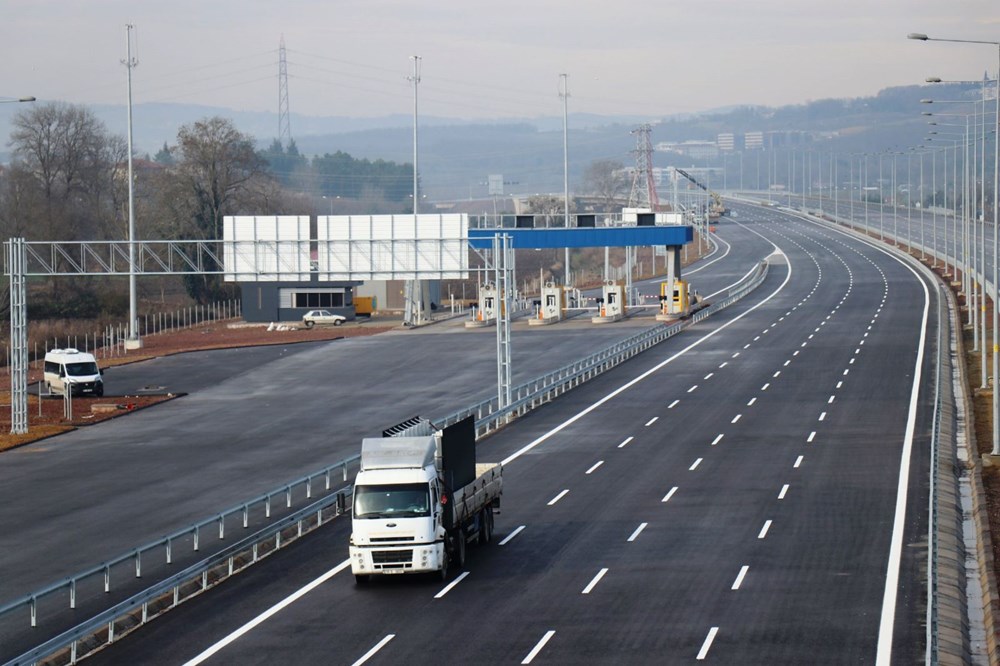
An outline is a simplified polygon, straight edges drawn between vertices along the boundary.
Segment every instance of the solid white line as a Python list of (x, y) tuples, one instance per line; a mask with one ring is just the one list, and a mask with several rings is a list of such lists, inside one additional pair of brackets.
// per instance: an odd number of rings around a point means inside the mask
[(785, 497), (789, 488), (789, 484), (784, 484), (782, 487), (781, 491), (779, 492), (778, 499), (782, 501)]
[(643, 521), (636, 529), (627, 540), (629, 542), (634, 542), (639, 535), (646, 527), (649, 524)]
[(525, 525), (521, 525), (515, 529), (506, 537), (497, 544), (501, 546), (505, 545), (519, 534), (523, 530), (525, 529)]
[(716, 436), (716, 438), (712, 441), (711, 446), (715, 446), (717, 443), (723, 439), (724, 435), (725, 434), (720, 434)]
[(764, 539), (773, 521), (769, 519), (765, 521), (762, 528), (759, 533), (757, 539)]
[(360, 666), (366, 662), (395, 637), (395, 634), (389, 634), (385, 637), (352, 665), (353, 666)]
[(267, 620), (337, 574), (350, 566), (350, 560), (345, 560), (333, 568), (298, 590), (211, 646), (207, 649), (189, 661), (185, 662), (184, 666), (196, 666), (215, 654), (225, 647)]
[(622, 443), (618, 445), (618, 448), (623, 448), (627, 445), (632, 441), (633, 441), (634, 437), (630, 436), (631, 437), (626, 438)]
[(602, 568), (588, 584), (582, 591), (581, 594), (589, 594), (593, 590), (596, 585), (604, 576), (607, 572), (609, 568)]
[(740, 587), (748, 571), (749, 567), (748, 565), (741, 566), (741, 568), (736, 578), (731, 587), (732, 590), (738, 590)]
[(600, 460), (585, 472), (585, 474), (589, 475), (590, 474), (602, 465), (604, 461)]
[(443, 597), (453, 588), (466, 577), (471, 572), (465, 571), (455, 579), (447, 585), (439, 592), (434, 596), (435, 599), (439, 599)]
[[(782, 283), (772, 292), (759, 302), (725, 323), (707, 333), (703, 336), (641, 374), (617, 388), (549, 431), (545, 433), (501, 461), (501, 465), (507, 465), (525, 454), (617, 396), (655, 373), (684, 354), (695, 348), (767, 303), (785, 288), (789, 282), (793, 273), (788, 262), (788, 271)], [(772, 243), (776, 252), (783, 254), (777, 246)]]
[(700, 464), (703, 460), (703, 458), (697, 458), (694, 462), (689, 468), (689, 471), (694, 471)]
[(549, 506), (552, 506), (565, 496), (569, 491), (569, 489), (565, 489), (562, 491), (546, 504)]
[(734, 424), (738, 422), (741, 418), (741, 414), (737, 414), (731, 421), (732, 424)]
[(675, 494), (678, 489), (678, 487), (673, 487), (663, 498), (660, 503), (665, 503), (669, 501), (671, 497)]
[(815, 432), (817, 431), (811, 431), (810, 435), (808, 436), (807, 441), (809, 443), (813, 442), (817, 433)]
[(799, 455), (796, 460), (793, 466), (794, 468), (798, 468), (800, 467), (802, 462), (803, 462), (804, 457), (805, 456)]
[(668, 409), (672, 409), (681, 401), (678, 399), (676, 399), (669, 404), (671, 405), (668, 405)]
[(556, 632), (553, 630), (548, 630), (530, 652), (528, 654), (521, 663), (522, 665), (526, 664), (530, 664), (535, 657), (540, 652)]
[(712, 627), (709, 631), (697, 655), (696, 660), (704, 660), (707, 656), (709, 650), (720, 627)]
[(654, 417), (644, 424), (647, 428), (658, 420), (658, 417)]

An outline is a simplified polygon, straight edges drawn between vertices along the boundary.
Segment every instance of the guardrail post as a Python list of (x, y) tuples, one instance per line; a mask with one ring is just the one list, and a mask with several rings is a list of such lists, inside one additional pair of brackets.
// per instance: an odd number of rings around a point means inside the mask
[(172, 541), (169, 537), (166, 540), (166, 564), (172, 564)]
[(70, 608), (75, 610), (76, 606), (76, 580), (75, 578), (70, 581)]
[(141, 623), (144, 624), (148, 621), (148, 602), (144, 602), (142, 605)]
[(135, 552), (135, 568), (136, 578), (141, 578), (141, 551), (137, 549)]
[(202, 591), (207, 590), (208, 584), (207, 575), (208, 571), (203, 571), (201, 575), (202, 587)]
[(286, 508), (291, 508), (292, 504), (292, 500), (291, 485), (286, 487)]
[(196, 525), (193, 529), (193, 551), (199, 551), (199, 546), (200, 528)]
[(325, 475), (325, 490), (329, 491), (331, 486), (331, 476), (330, 471), (331, 470), (327, 469)]
[(113, 643), (115, 639), (114, 636), (115, 623), (114, 620), (111, 620), (108, 625), (108, 638), (107, 643), (109, 644)]
[(228, 559), (228, 576), (232, 576), (234, 572), (234, 557), (230, 556)]
[(33, 596), (30, 603), (30, 627), (37, 627), (37, 598)]
[(267, 495), (265, 502), (265, 517), (270, 519), (271, 513), (271, 496)]
[(312, 479), (310, 476), (306, 481), (306, 498), (311, 500), (312, 494), (312, 490), (311, 492), (312, 484)]
[(348, 478), (347, 473), (347, 464), (345, 461), (342, 466), (343, 476), (343, 480), (346, 482)]
[(106, 565), (104, 572), (104, 589), (105, 593), (110, 593), (110, 566)]

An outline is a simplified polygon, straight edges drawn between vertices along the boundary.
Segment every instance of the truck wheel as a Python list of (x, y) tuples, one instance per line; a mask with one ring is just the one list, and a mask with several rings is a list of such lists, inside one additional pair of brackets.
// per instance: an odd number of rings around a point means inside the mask
[(479, 543), (482, 545), (488, 544), (492, 537), (492, 513), (489, 507), (483, 509), (480, 516)]
[(455, 563), (459, 570), (464, 570), (466, 558), (466, 538), (463, 530), (459, 530), (456, 539), (457, 539), (455, 556)]
[(492, 539), (494, 531), (494, 517), (493, 513), (492, 506), (486, 507), (486, 514), (487, 522), (486, 520), (487, 530), (486, 543), (489, 543)]
[(443, 583), (448, 580), (449, 569), (450, 563), (450, 559), (446, 548), (443, 554), (442, 566), (440, 570), (440, 578)]
[(356, 585), (362, 586), (368, 584), (370, 580), (370, 576), (362, 574), (355, 574), (355, 579)]

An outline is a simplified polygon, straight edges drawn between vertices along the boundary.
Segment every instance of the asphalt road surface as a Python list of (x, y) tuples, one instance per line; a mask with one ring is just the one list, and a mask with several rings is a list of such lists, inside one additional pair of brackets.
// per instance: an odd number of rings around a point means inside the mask
[(922, 562), (926, 558), (928, 443), (932, 417), (937, 288), (903, 261), (851, 236), (780, 213), (741, 207), (737, 224), (720, 227), (721, 235), (778, 251), (765, 284), (740, 303), (538, 410), (481, 443), (479, 459), (505, 462), (505, 493), (494, 544), (471, 550), (465, 573), (445, 585), (428, 577), (390, 577), (359, 588), (345, 570), (350, 521), (341, 518), (211, 592), (181, 606), (96, 656), (94, 663), (307, 663), (352, 664), (524, 663), (547, 664), (611, 663), (832, 664), (915, 662), (923, 653)]

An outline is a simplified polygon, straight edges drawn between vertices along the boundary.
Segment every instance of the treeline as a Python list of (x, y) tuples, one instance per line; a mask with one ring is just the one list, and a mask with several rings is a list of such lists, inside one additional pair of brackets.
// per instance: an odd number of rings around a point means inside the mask
[(328, 153), (309, 159), (300, 154), (293, 139), (284, 147), (278, 140), (274, 140), (267, 150), (261, 152), (262, 158), (267, 162), (269, 172), (280, 182), (287, 187), (315, 192), (319, 196), (348, 199), (383, 200), (391, 202), (404, 202), (412, 195), (412, 165), (408, 163), (401, 164), (380, 159), (374, 160), (356, 158), (345, 152)]

